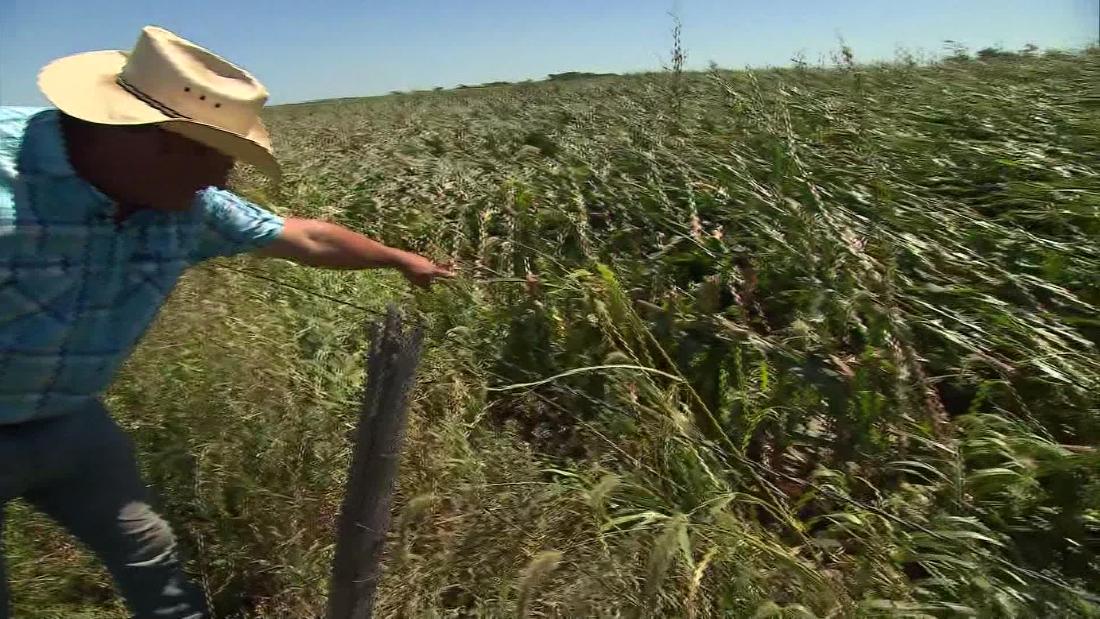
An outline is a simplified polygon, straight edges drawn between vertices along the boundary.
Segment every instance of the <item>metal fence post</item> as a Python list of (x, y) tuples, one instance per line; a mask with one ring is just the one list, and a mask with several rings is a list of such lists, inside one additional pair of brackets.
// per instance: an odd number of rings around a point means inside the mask
[(336, 548), (331, 579), (327, 619), (367, 619), (371, 617), (377, 585), (381, 575), (381, 557), (389, 524), (392, 495), (407, 415), (407, 402), (419, 360), (423, 334), (419, 327), (406, 330), (398, 310), (391, 304), (383, 322), (369, 325), (371, 339), (366, 368), (366, 379), (344, 499), (337, 527)]

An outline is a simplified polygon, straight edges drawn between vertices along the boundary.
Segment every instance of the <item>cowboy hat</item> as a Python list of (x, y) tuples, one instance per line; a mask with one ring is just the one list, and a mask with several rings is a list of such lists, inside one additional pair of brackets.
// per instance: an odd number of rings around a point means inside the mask
[(203, 48), (161, 28), (150, 26), (144, 28), (131, 53), (118, 50), (88, 52), (60, 58), (47, 65), (39, 74), (38, 86), (50, 102), (67, 115), (94, 123), (112, 125), (133, 125), (154, 124), (199, 142), (230, 156), (255, 166), (273, 179), (279, 179), (279, 166), (273, 154), (269, 134), (258, 115), (268, 97), (268, 91), (252, 75)]

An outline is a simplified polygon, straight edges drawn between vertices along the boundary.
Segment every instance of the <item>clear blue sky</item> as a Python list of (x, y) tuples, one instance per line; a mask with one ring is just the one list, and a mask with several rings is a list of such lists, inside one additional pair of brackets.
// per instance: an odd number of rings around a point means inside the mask
[(973, 49), (998, 45), (1014, 50), (1031, 41), (1041, 47), (1078, 48), (1098, 40), (1098, 0), (359, 0), (167, 0), (0, 0), (0, 104), (43, 104), (34, 84), (38, 69), (53, 58), (85, 50), (131, 48), (141, 25), (154, 24), (169, 28), (249, 69), (268, 86), (274, 103), (501, 80), (540, 79), (550, 72), (577, 70), (618, 72), (658, 69), (670, 50), (670, 9), (677, 6), (684, 25), (683, 36), (690, 67), (701, 68), (712, 60), (728, 68), (786, 64), (797, 51), (812, 63), (836, 49), (839, 34), (853, 47), (858, 60), (893, 58), (898, 45), (940, 54), (944, 38), (961, 41)]

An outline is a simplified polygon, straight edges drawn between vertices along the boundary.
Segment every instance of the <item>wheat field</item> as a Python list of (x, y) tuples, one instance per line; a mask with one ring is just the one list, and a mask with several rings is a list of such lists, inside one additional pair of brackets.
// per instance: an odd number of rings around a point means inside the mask
[[(392, 301), (425, 325), (427, 333), (376, 614), (387, 617), (1100, 617), (1100, 238), (1100, 52), (1090, 51), (865, 64), (841, 53), (835, 66), (610, 76), (560, 75), (550, 80), (275, 107), (267, 117), (287, 174), (283, 186), (269, 187), (245, 171), (236, 183), (242, 194), (285, 215), (323, 217), (458, 266), (461, 276), (428, 292), (410, 292), (394, 273), (314, 272), (285, 262), (240, 258), (199, 267), (187, 275), (107, 399), (138, 444), (144, 467), (220, 617), (321, 617), (361, 378), (366, 321)], [(17, 505), (5, 533), (17, 617), (124, 617), (101, 570), (53, 526)]]

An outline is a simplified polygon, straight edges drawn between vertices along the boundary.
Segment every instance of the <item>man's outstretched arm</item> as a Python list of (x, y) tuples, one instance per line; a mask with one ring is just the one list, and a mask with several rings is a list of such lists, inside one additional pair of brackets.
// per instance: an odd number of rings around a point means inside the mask
[(257, 253), (262, 255), (287, 259), (303, 265), (323, 268), (352, 270), (389, 267), (399, 269), (412, 284), (423, 287), (430, 285), (434, 279), (453, 277), (451, 270), (419, 255), (387, 246), (342, 226), (318, 220), (288, 218), (279, 237)]

